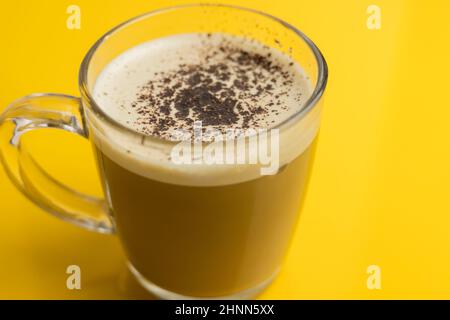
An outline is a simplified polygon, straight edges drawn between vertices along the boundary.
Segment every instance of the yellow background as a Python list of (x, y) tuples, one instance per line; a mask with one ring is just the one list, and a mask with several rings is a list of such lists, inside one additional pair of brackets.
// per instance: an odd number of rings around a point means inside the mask
[[(323, 52), (329, 64), (330, 76), (316, 161), (307, 199), (293, 243), (281, 274), (261, 297), (269, 299), (327, 298), (450, 298), (450, 115), (449, 90), (450, 25), (448, 21), (449, 1), (366, 0), (328, 1), (323, 0), (223, 1), (269, 12), (297, 26), (313, 39)], [(1, 170), (0, 182), (0, 298), (149, 298), (128, 274), (117, 238), (88, 232), (56, 219), (36, 207), (17, 191)], [(32, 92), (59, 92), (77, 95), (77, 71), (82, 58), (94, 41), (110, 28), (135, 15), (161, 7), (187, 1), (105, 1), (80, 0), (62, 1), (15, 1), (3, 1), (0, 6), (0, 110), (14, 99)], [(78, 137), (62, 132), (34, 132), (41, 142), (33, 147), (39, 161), (58, 177), (84, 191), (98, 193), (100, 189), (89, 144)], [(71, 264), (80, 265), (82, 273), (82, 290), (66, 290), (66, 267)], [(370, 30), (366, 28), (367, 6), (377, 4), (382, 10), (382, 30)], [(81, 30), (68, 30), (66, 9), (69, 4), (79, 4), (82, 13)], [(382, 290), (367, 290), (367, 267), (373, 264), (381, 266)]]

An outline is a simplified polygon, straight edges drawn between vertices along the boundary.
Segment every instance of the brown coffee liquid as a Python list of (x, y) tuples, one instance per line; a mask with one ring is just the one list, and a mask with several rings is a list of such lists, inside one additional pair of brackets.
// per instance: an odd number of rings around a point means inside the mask
[(274, 176), (264, 176), (247, 182), (223, 186), (192, 187), (164, 183), (152, 180), (128, 170), (107, 157), (99, 148), (95, 150), (104, 187), (111, 199), (111, 211), (127, 256), (132, 265), (149, 281), (167, 290), (184, 295), (198, 297), (209, 297), (229, 295), (256, 286), (268, 279), (277, 272), (287, 248), (299, 215), (300, 206), (303, 200), (311, 166), (315, 142), (313, 142), (303, 153)]

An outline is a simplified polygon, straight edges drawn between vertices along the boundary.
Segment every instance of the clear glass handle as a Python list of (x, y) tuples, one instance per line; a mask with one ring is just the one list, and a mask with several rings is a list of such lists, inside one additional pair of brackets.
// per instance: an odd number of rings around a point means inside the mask
[(83, 194), (69, 188), (53, 178), (34, 160), (31, 154), (20, 144), (21, 135), (32, 130), (46, 128), (57, 128), (77, 134), (85, 138), (88, 136), (83, 120), (80, 99), (72, 96), (53, 94), (34, 94), (15, 101), (8, 107), (0, 117), (0, 157), (9, 177), (19, 190), (40, 207), (65, 220), (88, 229), (103, 233), (114, 233), (114, 228), (108, 212), (108, 207), (103, 199)]

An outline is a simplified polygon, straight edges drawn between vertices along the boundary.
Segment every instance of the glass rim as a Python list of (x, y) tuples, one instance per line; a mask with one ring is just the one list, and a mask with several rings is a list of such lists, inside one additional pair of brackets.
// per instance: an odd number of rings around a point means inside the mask
[(325, 90), (328, 78), (328, 67), (326, 61), (318, 47), (301, 31), (292, 25), (277, 17), (267, 13), (254, 9), (239, 6), (223, 4), (207, 4), (198, 3), (196, 4), (185, 4), (166, 7), (147, 12), (129, 19), (119, 24), (105, 33), (94, 43), (85, 56), (80, 67), (78, 80), (82, 100), (86, 100), (89, 108), (94, 114), (120, 130), (129, 134), (134, 135), (142, 139), (151, 139), (161, 143), (166, 143), (173, 144), (178, 142), (164, 139), (156, 136), (148, 135), (136, 131), (120, 123), (106, 113), (97, 103), (88, 87), (88, 72), (91, 60), (99, 47), (111, 36), (120, 31), (124, 28), (138, 21), (160, 14), (174, 10), (193, 7), (220, 7), (240, 10), (260, 15), (270, 19), (280, 24), (284, 27), (293, 32), (305, 42), (313, 53), (318, 67), (318, 76), (312, 94), (301, 109), (293, 114), (289, 117), (270, 129), (280, 129), (294, 122), (299, 121), (311, 111), (320, 100)]

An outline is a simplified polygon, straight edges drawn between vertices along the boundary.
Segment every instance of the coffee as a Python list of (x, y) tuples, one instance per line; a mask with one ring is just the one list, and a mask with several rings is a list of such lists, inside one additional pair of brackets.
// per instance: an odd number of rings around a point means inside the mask
[(186, 296), (199, 297), (225, 296), (262, 285), (277, 272), (290, 240), (308, 179), (318, 125), (318, 113), (311, 112), (305, 121), (291, 125), (280, 133), (280, 170), (276, 175), (261, 176), (260, 171), (251, 164), (222, 165), (190, 164), (177, 164), (172, 161), (169, 151), (177, 141), (178, 130), (193, 134), (193, 123), (201, 120), (204, 130), (213, 129), (225, 133), (230, 129), (271, 129), (287, 122), (302, 109), (312, 93), (308, 77), (300, 66), (288, 56), (275, 49), (246, 38), (214, 33), (210, 34), (183, 34), (159, 39), (139, 45), (123, 53), (106, 66), (96, 81), (94, 91), (95, 102), (112, 118), (123, 126), (142, 134), (140, 139), (120, 137), (106, 127), (95, 130), (91, 134), (107, 200), (119, 234), (133, 270), (152, 285)]

